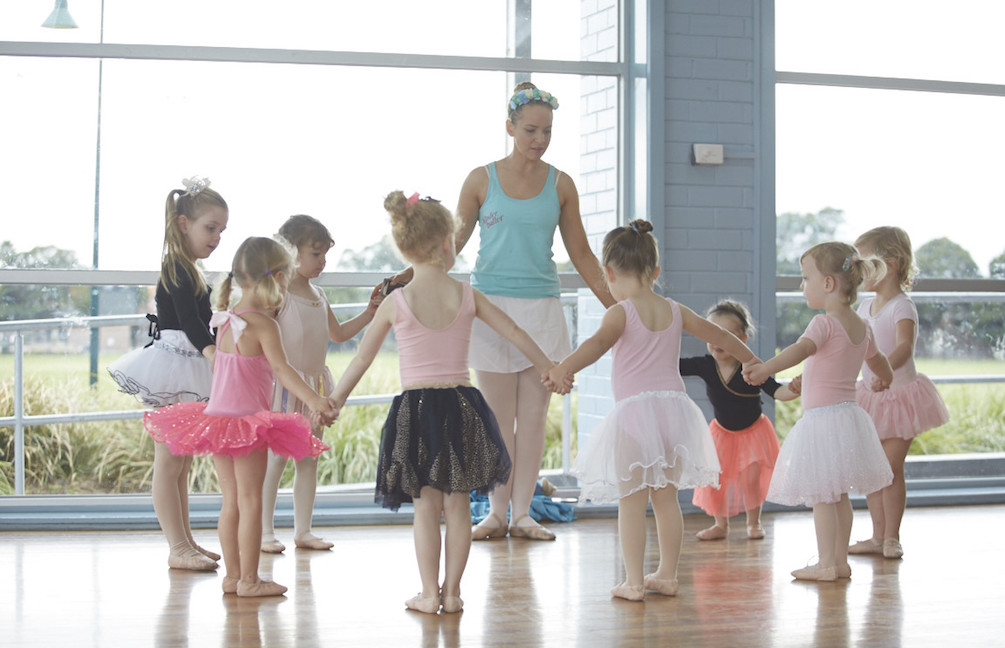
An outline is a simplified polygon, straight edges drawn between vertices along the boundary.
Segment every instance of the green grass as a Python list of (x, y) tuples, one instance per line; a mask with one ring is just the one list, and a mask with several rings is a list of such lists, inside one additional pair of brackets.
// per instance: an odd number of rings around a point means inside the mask
[[(25, 430), (25, 452), (26, 492), (33, 494), (126, 493), (149, 491), (154, 447), (138, 419), (90, 423), (37, 426)], [(120, 393), (105, 369), (118, 355), (100, 357), (97, 385), (90, 389), (88, 380), (89, 360), (84, 356), (54, 355), (25, 356), (25, 413), (30, 415), (143, 409), (133, 397)], [(387, 414), (388, 404), (345, 407), (338, 423), (326, 430), (324, 439), (332, 449), (319, 457), (318, 478), (320, 484), (374, 482), (381, 429)], [(353, 395), (394, 394), (399, 391), (398, 361), (396, 352), (380, 353), (356, 389)], [(551, 398), (543, 469), (558, 468), (561, 464), (561, 397)], [(13, 493), (13, 428), (0, 428), (0, 495)], [(189, 478), (192, 492), (218, 492), (218, 486), (211, 459), (200, 457), (196, 459)], [(13, 416), (13, 357), (0, 355), (0, 416)], [(354, 354), (344, 352), (329, 354), (327, 364), (337, 379)], [(295, 465), (289, 461), (281, 483), (283, 489), (292, 486)]]

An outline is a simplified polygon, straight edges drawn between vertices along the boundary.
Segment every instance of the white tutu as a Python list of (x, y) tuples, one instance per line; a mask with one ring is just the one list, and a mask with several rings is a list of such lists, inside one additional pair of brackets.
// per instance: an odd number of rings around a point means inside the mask
[(572, 472), (581, 482), (580, 503), (590, 500), (597, 503), (611, 502), (646, 488), (661, 488), (672, 485), (679, 489), (706, 486), (718, 487), (719, 463), (714, 443), (701, 410), (683, 391), (642, 392), (617, 402), (611, 412), (592, 432), (586, 445), (579, 453)]
[(838, 502), (842, 494), (853, 492), (867, 495), (892, 483), (893, 475), (872, 421), (868, 414), (853, 401), (808, 409), (792, 428), (781, 447), (767, 495), (767, 500), (791, 506)]
[(170, 329), (160, 331), (160, 339), (154, 341), (153, 345), (131, 351), (109, 365), (108, 372), (118, 385), (120, 391), (133, 395), (146, 406), (159, 407), (185, 401), (208, 401), (212, 380), (212, 375), (209, 361), (193, 346), (183, 331)]

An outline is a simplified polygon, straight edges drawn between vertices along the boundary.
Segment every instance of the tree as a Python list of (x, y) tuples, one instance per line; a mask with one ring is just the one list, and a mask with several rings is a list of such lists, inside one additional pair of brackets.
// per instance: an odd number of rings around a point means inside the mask
[(981, 276), (979, 270), (970, 253), (948, 238), (944, 237), (927, 242), (915, 251), (916, 262), (920, 269), (919, 276), (935, 278), (977, 278)]
[[(88, 312), (89, 292), (87, 287), (75, 287), (19, 284), (0, 286), (0, 320), (48, 319), (82, 314)], [(81, 268), (74, 252), (50, 246), (43, 246), (19, 253), (9, 241), (4, 241), (0, 246), (0, 267), (24, 269), (49, 268)]]
[(989, 264), (989, 276), (993, 279), (1005, 279), (1005, 251), (1003, 253), (992, 259)]

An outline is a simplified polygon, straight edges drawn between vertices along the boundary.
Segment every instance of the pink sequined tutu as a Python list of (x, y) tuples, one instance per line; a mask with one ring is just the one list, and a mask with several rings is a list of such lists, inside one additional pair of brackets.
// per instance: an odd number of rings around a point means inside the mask
[(310, 421), (300, 414), (263, 411), (242, 416), (215, 416), (204, 413), (208, 403), (198, 402), (185, 402), (144, 413), (144, 426), (155, 442), (165, 443), (174, 455), (211, 455), (244, 456), (266, 447), (277, 455), (299, 460), (309, 456), (317, 456), (330, 447), (312, 434)]
[(932, 381), (925, 375), (919, 373), (914, 380), (904, 385), (895, 385), (889, 389), (881, 392), (874, 392), (868, 389), (862, 380), (856, 384), (856, 401), (872, 418), (881, 440), (896, 438), (909, 440), (928, 430), (938, 427), (946, 423), (950, 417), (944, 402)]

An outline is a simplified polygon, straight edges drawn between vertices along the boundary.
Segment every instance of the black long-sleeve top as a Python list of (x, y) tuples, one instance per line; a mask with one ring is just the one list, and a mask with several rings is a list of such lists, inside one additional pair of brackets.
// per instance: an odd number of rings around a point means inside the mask
[(760, 386), (751, 386), (743, 380), (739, 365), (734, 373), (728, 378), (722, 376), (713, 357), (707, 354), (703, 356), (680, 358), (680, 372), (682, 376), (698, 376), (705, 382), (707, 396), (713, 407), (715, 418), (721, 426), (729, 430), (738, 431), (745, 429), (754, 423), (762, 413), (762, 404), (760, 395), (762, 391), (773, 397), (780, 384), (770, 377)]
[(162, 271), (161, 278), (157, 286), (155, 298), (158, 321), (157, 325), (160, 330), (180, 330), (184, 332), (192, 344), (201, 352), (206, 347), (216, 343), (208, 324), (212, 315), (209, 293), (197, 297), (193, 279), (180, 264), (176, 268), (179, 284), (172, 284), (170, 291), (166, 288), (167, 273)]

